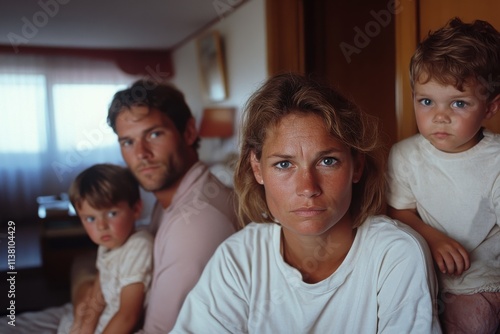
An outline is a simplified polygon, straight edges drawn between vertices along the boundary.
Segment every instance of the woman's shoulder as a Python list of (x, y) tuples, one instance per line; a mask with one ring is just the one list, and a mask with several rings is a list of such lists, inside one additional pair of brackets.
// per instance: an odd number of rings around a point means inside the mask
[(412, 247), (416, 250), (427, 254), (428, 252), (427, 245), (423, 237), (410, 227), (408, 225), (384, 215), (371, 216), (363, 225), (365, 229), (365, 242), (372, 242), (379, 248), (388, 248), (392, 249), (402, 247)]
[(388, 235), (394, 235), (394, 237), (406, 235), (412, 238), (419, 234), (407, 225), (398, 220), (392, 218), (386, 215), (375, 215), (368, 218), (366, 222), (361, 226), (366, 226), (371, 230), (377, 233), (384, 233)]
[(276, 224), (266, 223), (250, 223), (242, 229), (229, 237), (219, 245), (210, 261), (212, 265), (219, 266), (222, 262), (226, 268), (232, 268), (227, 270), (238, 272), (247, 272), (256, 266), (263, 265), (275, 257), (275, 249), (279, 248), (280, 226)]
[(433, 272), (432, 263), (432, 257), (429, 249), (424, 239), (415, 231), (407, 225), (386, 216), (374, 216), (369, 218), (358, 230), (359, 238), (356, 249), (358, 258), (369, 263), (373, 264), (374, 268), (385, 268), (386, 272), (391, 270), (396, 265), (410, 266), (413, 268), (409, 272), (417, 270), (421, 270), (427, 277), (431, 277)]
[(240, 230), (230, 236), (218, 246), (216, 253), (220, 256), (225, 257), (229, 257), (233, 256), (241, 259), (245, 257), (252, 258), (255, 256), (264, 256), (264, 254), (269, 254), (270, 252), (279, 241), (281, 228), (279, 225), (270, 223), (250, 223)]
[(364, 233), (365, 237), (363, 240), (364, 254), (370, 259), (366, 260), (374, 264), (376, 268), (379, 268), (387, 274), (392, 271), (395, 267), (404, 268), (405, 275), (422, 275), (427, 278), (428, 283), (434, 291), (436, 283), (432, 257), (427, 244), (421, 235), (407, 225), (399, 221), (386, 216), (381, 215), (372, 217), (367, 220)]

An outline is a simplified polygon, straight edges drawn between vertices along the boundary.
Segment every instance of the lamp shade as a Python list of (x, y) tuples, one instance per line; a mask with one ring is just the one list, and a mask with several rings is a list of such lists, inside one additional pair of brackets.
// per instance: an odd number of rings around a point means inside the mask
[(203, 114), (199, 133), (200, 137), (207, 138), (230, 138), (233, 134), (233, 127), (235, 111), (235, 108), (222, 107), (220, 108), (207, 108), (203, 110)]

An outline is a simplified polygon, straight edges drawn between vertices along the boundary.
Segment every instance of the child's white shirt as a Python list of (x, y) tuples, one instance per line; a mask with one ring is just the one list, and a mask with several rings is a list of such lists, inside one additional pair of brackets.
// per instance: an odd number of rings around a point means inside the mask
[(458, 277), (438, 273), (442, 290), (456, 294), (468, 294), (480, 292), (500, 292), (500, 135), (485, 130), (483, 139), (469, 150), (459, 153), (446, 153), (438, 150), (419, 134), (402, 141), (394, 145), (389, 155), (387, 179), (388, 183), (387, 201), (389, 205), (397, 209), (416, 209), (424, 222), (448, 235), (464, 246), (470, 254), (471, 268)]
[[(143, 283), (147, 292), (151, 282), (153, 261), (152, 255), (153, 249), (153, 238), (150, 233), (144, 230), (140, 230), (129, 237), (127, 241), (121, 246), (112, 250), (107, 249), (103, 246), (99, 246), (96, 264), (99, 274), (102, 292), (107, 305), (100, 317), (98, 325), (96, 329), (96, 333), (102, 332), (111, 319), (119, 309), (121, 290), (128, 285), (135, 283)], [(144, 308), (147, 303), (147, 295), (144, 302)]]

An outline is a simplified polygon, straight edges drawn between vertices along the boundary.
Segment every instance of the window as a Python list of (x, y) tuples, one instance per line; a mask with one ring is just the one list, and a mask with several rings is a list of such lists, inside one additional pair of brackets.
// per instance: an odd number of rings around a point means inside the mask
[(3, 140), (0, 141), (0, 152), (23, 153), (32, 153), (46, 150), (47, 142), (41, 138), (46, 137), (46, 83), (44, 75), (12, 75), (0, 74), (0, 90), (2, 94), (0, 101), (0, 110), (1, 114), (0, 131)]
[(101, 146), (117, 146), (117, 141), (112, 129), (107, 125), (106, 119), (108, 106), (114, 93), (126, 87), (123, 85), (101, 84), (56, 84), (53, 88), (55, 131), (57, 149), (61, 151), (67, 151), (75, 149), (80, 152), (85, 152)]
[(0, 219), (23, 219), (37, 216), (37, 196), (58, 195), (67, 191), (72, 181), (79, 172), (91, 165), (105, 162), (123, 164), (116, 136), (106, 122), (107, 110), (113, 96), (117, 91), (126, 87), (139, 78), (123, 74), (111, 61), (58, 56), (10, 55), (0, 54), (0, 88), (2, 96), (0, 103)]

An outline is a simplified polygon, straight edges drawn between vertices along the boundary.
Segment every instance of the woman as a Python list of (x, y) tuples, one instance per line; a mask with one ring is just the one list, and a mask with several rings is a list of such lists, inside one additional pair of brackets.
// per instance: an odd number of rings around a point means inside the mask
[(441, 333), (433, 304), (436, 286), (434, 273), (427, 248), (420, 237), (404, 225), (381, 215), (384, 191), (383, 158), (378, 141), (376, 121), (329, 87), (295, 74), (283, 74), (269, 79), (248, 101), (244, 117), (241, 152), (235, 174), (235, 188), (239, 198), (239, 214), (244, 222), (252, 221), (243, 230), (226, 240), (211, 259), (198, 283), (186, 299), (173, 332), (222, 333)]

